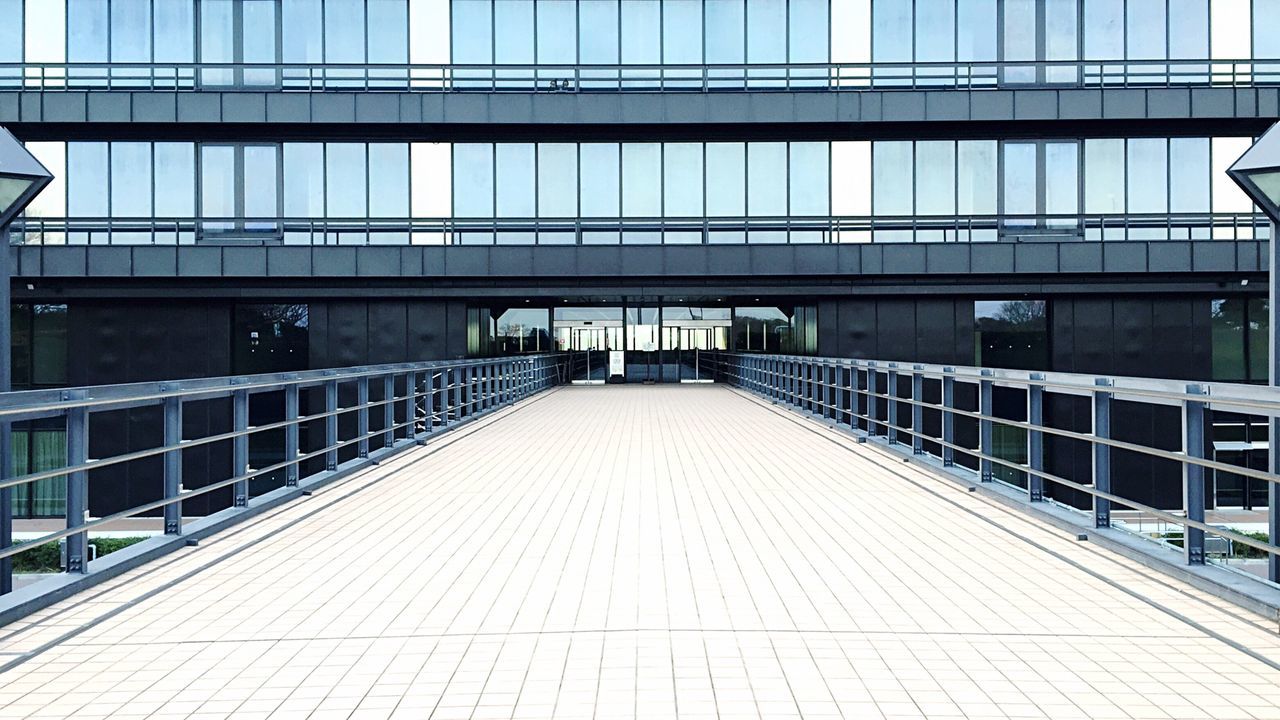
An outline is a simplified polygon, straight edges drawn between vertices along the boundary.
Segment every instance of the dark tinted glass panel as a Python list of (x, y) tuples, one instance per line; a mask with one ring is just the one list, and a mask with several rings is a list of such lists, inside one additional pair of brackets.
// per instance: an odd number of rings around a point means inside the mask
[(1041, 370), (1048, 368), (1049, 356), (1046, 303), (1041, 300), (1011, 300), (1007, 301), (975, 301), (975, 355), (977, 364), (984, 367)]
[(286, 372), (306, 369), (308, 365), (308, 304), (270, 304), (266, 305), (236, 305), (234, 315), (233, 360), (236, 373)]
[(1247, 300), (1240, 298), (1213, 300), (1211, 308), (1212, 346), (1212, 374), (1214, 380), (1236, 382), (1247, 380), (1247, 370), (1245, 353), (1246, 341), (1246, 320)]

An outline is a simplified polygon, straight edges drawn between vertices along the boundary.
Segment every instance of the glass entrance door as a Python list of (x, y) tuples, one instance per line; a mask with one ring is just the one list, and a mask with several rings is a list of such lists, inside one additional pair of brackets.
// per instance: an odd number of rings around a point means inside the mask
[(628, 307), (626, 313), (626, 336), (627, 342), (625, 358), (626, 378), (628, 382), (657, 382), (662, 380), (659, 335), (659, 307)]
[(731, 325), (731, 310), (727, 308), (673, 306), (663, 308), (662, 322), (663, 328), (663, 379), (672, 382), (710, 382), (709, 365), (703, 355), (709, 351), (727, 350)]
[(571, 381), (578, 383), (605, 383), (608, 379), (609, 350), (622, 349), (623, 310), (618, 307), (598, 307), (594, 308), (556, 308), (553, 321), (556, 347), (557, 351), (570, 353)]

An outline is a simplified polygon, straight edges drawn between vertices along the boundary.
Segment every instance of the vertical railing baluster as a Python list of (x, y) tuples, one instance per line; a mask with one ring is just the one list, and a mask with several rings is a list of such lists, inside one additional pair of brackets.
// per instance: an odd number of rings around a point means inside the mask
[(982, 482), (991, 482), (994, 478), (993, 463), (992, 459), (995, 455), (995, 451), (993, 439), (994, 430), (993, 415), (993, 382), (990, 378), (994, 375), (991, 369), (982, 369), (979, 384), (979, 426), (980, 478)]
[[(1110, 439), (1111, 431), (1111, 410), (1112, 392), (1105, 390), (1096, 390), (1092, 397), (1092, 433), (1095, 439)], [(1093, 461), (1092, 466), (1094, 487), (1097, 492), (1111, 493), (1111, 459), (1110, 446), (1101, 442), (1093, 442)], [(1111, 499), (1093, 496), (1095, 527), (1101, 528), (1110, 527)], [(1112, 381), (1106, 378), (1097, 378), (1094, 385), (1101, 387), (1111, 387)]]
[[(1028, 498), (1030, 502), (1039, 502), (1043, 500), (1044, 479), (1039, 473), (1044, 471), (1044, 432), (1039, 430), (1030, 429), (1027, 436), (1028, 466), (1031, 471), (1027, 475)], [(1044, 373), (1031, 373), (1027, 393), (1027, 421), (1034, 428), (1044, 426), (1044, 386), (1040, 384), (1045, 378)]]
[(369, 454), (369, 434), (370, 430), (369, 401), (370, 392), (369, 378), (362, 374), (357, 380), (357, 455), (361, 458), (367, 458)]
[(880, 430), (878, 414), (879, 400), (877, 389), (878, 385), (878, 375), (875, 362), (869, 362), (866, 371), (867, 425), (867, 435), (872, 436), (877, 436)]
[[(87, 407), (81, 405), (68, 409), (66, 417), (66, 446), (68, 466), (78, 466), (88, 463), (89, 413)], [(88, 510), (88, 470), (75, 470), (66, 475), (66, 527), (70, 529), (83, 526), (87, 520)], [(80, 531), (65, 537), (66, 559), (66, 572), (71, 573), (87, 573), (88, 536), (86, 531)], [(71, 401), (87, 399), (86, 392), (81, 389), (63, 392), (64, 399)]]
[(941, 436), (942, 442), (941, 453), (944, 467), (954, 466), (955, 416), (952, 411), (955, 407), (955, 367), (945, 367), (942, 382), (942, 399)]
[(298, 420), (300, 415), (299, 386), (295, 383), (291, 383), (285, 386), (284, 395), (284, 416), (287, 424), (284, 429), (284, 461), (289, 463), (285, 468), (285, 487), (295, 487), (299, 484), (300, 470), (297, 461), (300, 449), (300, 434)]
[[(247, 433), (249, 417), (249, 398), (248, 391), (243, 389), (235, 389), (232, 394), (233, 416), (233, 430), (236, 434), (233, 440), (233, 458), (232, 477), (246, 476), (249, 471), (248, 437)], [(233, 501), (235, 507), (246, 507), (249, 499), (248, 478), (233, 482)]]
[[(1182, 422), (1184, 454), (1190, 459), (1205, 459), (1205, 404), (1202, 400), (1183, 400), (1183, 413)], [(1188, 520), (1203, 523), (1205, 519), (1205, 497), (1204, 466), (1183, 461), (1183, 488), (1184, 510)], [(1187, 525), (1184, 529), (1184, 559), (1187, 564), (1203, 564), (1205, 560), (1205, 530)], [(1203, 385), (1189, 384), (1185, 387), (1188, 395), (1204, 395)]]
[(898, 380), (897, 363), (889, 363), (889, 369), (886, 375), (886, 391), (887, 439), (890, 444), (896, 444), (898, 435)]
[(325, 448), (326, 468), (330, 471), (336, 471), (338, 464), (338, 420), (337, 416), (338, 402), (338, 382), (335, 378), (325, 381)]
[[(395, 442), (395, 419), (394, 415), (395, 407), (395, 374), (389, 373), (383, 377), (383, 398), (384, 448), (391, 448)], [(406, 388), (408, 387), (406, 377)]]
[[(178, 499), (182, 492), (182, 449), (175, 449), (182, 443), (182, 400), (180, 396), (170, 396), (163, 399), (163, 442), (166, 447), (175, 448), (165, 452), (163, 458), (163, 479), (164, 499), (171, 501), (164, 508), (164, 533), (171, 535), (179, 535), (182, 531), (182, 503)], [(167, 386), (162, 386), (162, 390), (168, 390)]]
[(923, 365), (914, 365), (911, 381), (912, 387), (911, 395), (912, 399), (911, 413), (912, 417), (912, 451), (915, 456), (924, 454), (923, 390), (924, 384), (924, 378), (922, 374)]

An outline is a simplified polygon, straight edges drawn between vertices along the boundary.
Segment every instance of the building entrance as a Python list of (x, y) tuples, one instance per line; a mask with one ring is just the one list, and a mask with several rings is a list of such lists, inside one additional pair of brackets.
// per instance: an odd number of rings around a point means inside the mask
[[(706, 382), (710, 380), (709, 366), (703, 354), (711, 351), (728, 350), (732, 325), (732, 309), (654, 303), (622, 306), (555, 308), (553, 321), (556, 349), (572, 355), (572, 381), (581, 383), (628, 382)], [(621, 364), (611, 354), (622, 352)]]

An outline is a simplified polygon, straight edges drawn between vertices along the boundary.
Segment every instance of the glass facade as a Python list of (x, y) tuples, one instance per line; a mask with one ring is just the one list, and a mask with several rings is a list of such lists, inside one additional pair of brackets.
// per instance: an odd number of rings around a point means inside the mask
[[(12, 386), (14, 390), (27, 390), (66, 386), (68, 375), (68, 329), (66, 305), (18, 303), (12, 306), (11, 316), (12, 326)], [(17, 422), (12, 427), (12, 448), (11, 477), (66, 466), (66, 431), (60, 418)], [(66, 483), (62, 478), (50, 478), (13, 487), (14, 513), (16, 517), (56, 517), (65, 515)]]
[(563, 143), (456, 143), (340, 142), (226, 143), (119, 141), (32, 142), (30, 147), (60, 179), (32, 205), (15, 237), (28, 243), (115, 244), (186, 244), (242, 239), (291, 244), (567, 244), (906, 242), (976, 242), (1033, 237), (1065, 240), (1199, 240), (1264, 238), (1265, 225), (1245, 195), (1221, 171), (1251, 143), (1248, 137), (1157, 137), (1018, 140), (943, 140)]
[(1236, 297), (1227, 299), (1216, 299), (1211, 302), (1212, 352), (1212, 379), (1220, 381), (1264, 383), (1268, 381), (1268, 348), (1269, 330), (1268, 299), (1264, 297)]
[(835, 88), (1065, 84), (1194, 84), (1280, 81), (1280, 61), (1280, 45), (1265, 21), (1277, 11), (1272, 0), (705, 0), (0, 0), (0, 15), (9, 19), (0, 31), (0, 86), (65, 87), (224, 87), (436, 90), (486, 88), (554, 90), (709, 90), (746, 87)]

